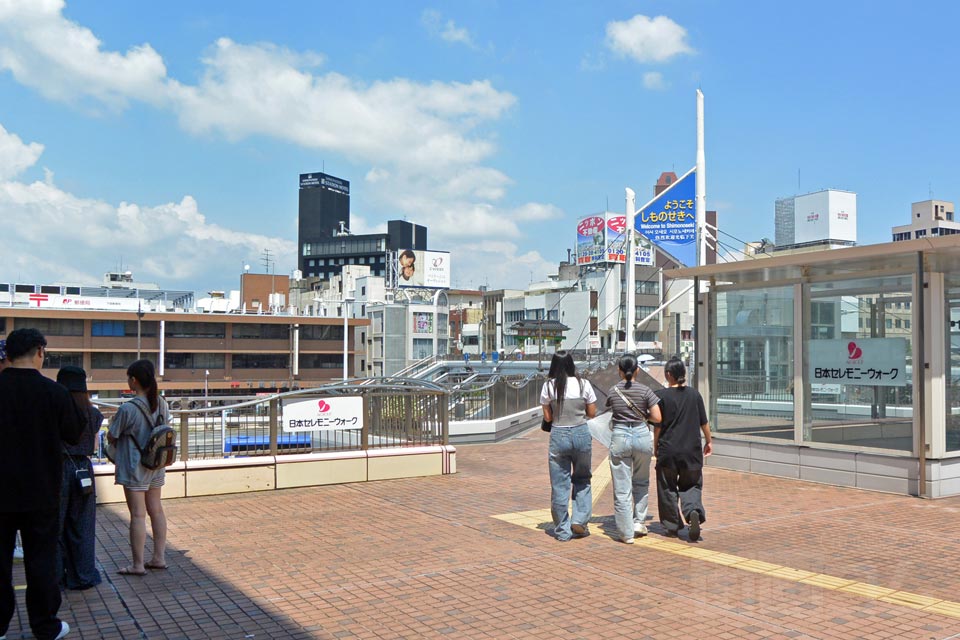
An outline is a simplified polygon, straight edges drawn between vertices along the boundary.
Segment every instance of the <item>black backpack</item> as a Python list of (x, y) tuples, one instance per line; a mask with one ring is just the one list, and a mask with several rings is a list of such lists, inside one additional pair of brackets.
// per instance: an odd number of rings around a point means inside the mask
[[(141, 464), (148, 469), (154, 470), (166, 467), (174, 463), (177, 457), (176, 431), (165, 422), (164, 415), (161, 410), (151, 431), (145, 446), (141, 448), (135, 437), (133, 441), (141, 456)], [(134, 402), (146, 419), (148, 424), (153, 423), (152, 417), (139, 401), (134, 400)]]

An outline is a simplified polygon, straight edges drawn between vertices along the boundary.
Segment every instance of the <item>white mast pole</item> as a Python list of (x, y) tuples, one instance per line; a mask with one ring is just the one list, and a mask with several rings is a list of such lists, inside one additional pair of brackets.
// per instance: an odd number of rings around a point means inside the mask
[(635, 216), (636, 212), (635, 201), (635, 193), (631, 188), (626, 188), (626, 217), (627, 249), (624, 267), (626, 271), (626, 290), (625, 294), (626, 304), (626, 353), (633, 353), (635, 349), (635, 327), (636, 321), (635, 288), (635, 266), (634, 262), (635, 246)]
[(696, 203), (695, 207), (696, 221), (696, 267), (706, 264), (705, 219), (706, 208), (705, 199), (705, 159), (704, 136), (704, 95), (698, 88), (697, 93), (697, 140), (696, 163)]

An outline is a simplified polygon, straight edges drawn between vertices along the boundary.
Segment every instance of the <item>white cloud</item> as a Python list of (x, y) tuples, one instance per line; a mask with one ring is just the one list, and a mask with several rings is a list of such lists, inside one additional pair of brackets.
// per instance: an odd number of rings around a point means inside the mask
[[(243, 44), (224, 37), (214, 42), (203, 58), (200, 78), (192, 84), (168, 76), (163, 58), (147, 43), (132, 47), (124, 53), (110, 51), (90, 30), (65, 18), (61, 0), (0, 0), (0, 69), (49, 98), (88, 108), (91, 103), (116, 112), (139, 100), (175, 114), (183, 130), (198, 135), (218, 135), (232, 141), (262, 135), (310, 149), (339, 154), (365, 170), (365, 197), (383, 216), (360, 212), (366, 220), (402, 216), (430, 228), (431, 245), (441, 249), (467, 238), (474, 240), (520, 238), (522, 225), (534, 225), (560, 215), (554, 206), (538, 203), (503, 204), (512, 178), (487, 164), (496, 152), (497, 142), (492, 126), (511, 110), (517, 98), (484, 79), (462, 82), (420, 82), (404, 78), (364, 81), (323, 68), (324, 56), (310, 52), (295, 52), (269, 43)], [(192, 269), (197, 277), (215, 260), (214, 254), (230, 254), (228, 268), (253, 244), (271, 242), (280, 256), (280, 240), (234, 233), (205, 221), (192, 199), (157, 207), (130, 205), (116, 207), (100, 202), (78, 200), (56, 188), (51, 178), (48, 185), (3, 185), (19, 194), (33, 194), (23, 209), (40, 208), (40, 220), (58, 216), (68, 226), (84, 218), (68, 216), (96, 209), (105, 220), (98, 228), (111, 229), (122, 219), (130, 225), (128, 231), (144, 234), (145, 211), (171, 223), (195, 225), (183, 240), (189, 248), (209, 241), (226, 250), (202, 252), (167, 265), (156, 263), (156, 274), (182, 278)], [(43, 146), (23, 145), (18, 138), (0, 138), (10, 149), (0, 148), (0, 179), (13, 177), (35, 162)], [(424, 12), (424, 23), (436, 25), (436, 35), (450, 42), (473, 44), (470, 34), (436, 13)], [(92, 255), (77, 264), (101, 264), (102, 256)], [(378, 228), (380, 222), (363, 222), (354, 229)], [(10, 214), (14, 205), (10, 195), (1, 205)], [(467, 255), (459, 264), (466, 270), (474, 256)], [(285, 251), (295, 260), (292, 243)], [(159, 237), (173, 244), (173, 235)]]
[(667, 88), (662, 73), (658, 72), (646, 72), (643, 76), (643, 84), (645, 88), (652, 90), (663, 90)]
[(36, 143), (24, 144), (18, 136), (7, 131), (4, 127), (0, 124), (0, 181), (15, 177), (28, 168), (34, 165), (43, 151), (43, 145)]
[(447, 42), (463, 44), (473, 49), (478, 48), (469, 32), (466, 28), (458, 27), (452, 19), (444, 21), (439, 11), (428, 9), (422, 12), (421, 17), (421, 23), (431, 35), (438, 37)]
[(664, 62), (680, 54), (693, 53), (693, 50), (686, 41), (687, 31), (668, 17), (660, 16), (653, 18), (638, 14), (626, 21), (608, 23), (606, 28), (607, 46), (616, 53), (622, 56), (631, 58), (640, 63), (655, 63)]
[[(191, 289), (201, 280), (231, 287), (237, 285), (227, 274), (234, 274), (240, 261), (254, 259), (265, 248), (279, 256), (290, 256), (291, 265), (278, 264), (278, 270), (294, 267), (295, 243), (287, 240), (232, 230), (207, 221), (193, 197), (187, 195), (178, 203), (144, 206), (125, 202), (115, 206), (99, 200), (78, 197), (57, 187), (48, 171), (46, 180), (28, 183), (7, 179), (0, 180), (0, 217), (4, 222), (5, 245), (12, 250), (0, 252), (0, 273), (19, 274), (32, 281), (50, 282), (64, 280), (96, 283), (116, 260), (121, 259), (134, 270), (138, 279), (160, 281), (167, 285)], [(0, 153), (0, 176), (12, 177), (13, 171), (6, 155)], [(0, 148), (5, 139), (16, 137), (5, 133), (0, 136)], [(29, 166), (39, 158), (39, 150)]]
[(166, 92), (166, 68), (160, 55), (149, 45), (132, 46), (125, 54), (103, 50), (101, 42), (90, 30), (64, 18), (61, 14), (65, 3), (61, 0), (0, 0), (0, 70), (9, 70), (20, 83), (36, 89), (48, 98), (64, 102), (73, 102), (80, 98), (90, 98), (112, 109), (123, 109), (131, 98), (152, 103), (162, 102)]

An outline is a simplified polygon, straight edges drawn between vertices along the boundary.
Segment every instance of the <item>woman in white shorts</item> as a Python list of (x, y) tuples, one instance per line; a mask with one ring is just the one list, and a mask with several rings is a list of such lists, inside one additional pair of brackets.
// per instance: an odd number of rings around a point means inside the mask
[[(140, 449), (146, 446), (158, 416), (162, 413), (165, 423), (169, 424), (169, 411), (165, 400), (159, 396), (154, 366), (150, 360), (142, 359), (134, 362), (127, 369), (129, 387), (136, 393), (136, 397), (120, 406), (109, 427), (108, 440), (116, 445), (115, 466), (115, 483), (123, 486), (130, 517), (129, 535), (132, 553), (132, 563), (117, 572), (123, 575), (144, 576), (149, 569), (166, 570), (165, 554), (167, 525), (161, 501), (161, 489), (165, 480), (165, 468), (150, 470), (140, 463)], [(150, 516), (153, 539), (153, 554), (149, 561), (144, 562), (144, 549), (146, 541), (146, 515)]]

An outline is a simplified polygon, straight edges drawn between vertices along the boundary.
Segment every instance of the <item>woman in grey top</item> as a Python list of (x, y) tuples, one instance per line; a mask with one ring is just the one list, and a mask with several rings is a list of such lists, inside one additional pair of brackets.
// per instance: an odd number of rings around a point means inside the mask
[(643, 536), (648, 533), (644, 523), (647, 516), (650, 467), (653, 451), (653, 437), (647, 421), (659, 422), (661, 418), (660, 399), (648, 386), (633, 381), (637, 368), (637, 359), (629, 353), (620, 358), (618, 365), (620, 382), (612, 388), (607, 396), (606, 407), (612, 410), (612, 434), (609, 457), (614, 491), (614, 504), (615, 518), (621, 542), (633, 544), (635, 536)]
[[(151, 361), (143, 359), (134, 362), (127, 369), (129, 387), (136, 393), (136, 398), (120, 406), (109, 427), (108, 440), (116, 444), (115, 483), (123, 486), (127, 505), (131, 516), (129, 533), (132, 552), (132, 564), (119, 570), (122, 575), (145, 575), (147, 569), (166, 569), (165, 554), (167, 524), (161, 501), (161, 489), (165, 480), (164, 467), (154, 470), (148, 469), (140, 463), (140, 451), (146, 444), (160, 414), (164, 415), (164, 421), (169, 425), (169, 412), (165, 400), (159, 396), (154, 366)], [(149, 513), (153, 536), (153, 554), (149, 562), (144, 562), (144, 548), (146, 540), (146, 517)]]
[[(551, 510), (556, 540), (564, 541), (588, 535), (588, 523), (592, 510), (591, 475), (591, 436), (585, 420), (596, 416), (596, 395), (590, 383), (577, 377), (573, 356), (562, 350), (553, 355), (547, 381), (542, 387), (541, 400), (545, 424), (550, 425), (549, 466), (551, 485)], [(572, 521), (568, 508), (571, 497), (571, 487), (573, 500)]]

